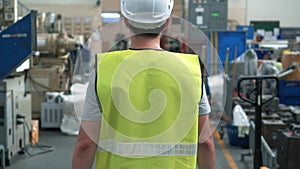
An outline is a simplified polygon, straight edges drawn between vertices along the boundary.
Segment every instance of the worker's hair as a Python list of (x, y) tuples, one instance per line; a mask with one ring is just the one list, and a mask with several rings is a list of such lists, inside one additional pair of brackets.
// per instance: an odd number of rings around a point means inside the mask
[(166, 21), (163, 25), (154, 29), (143, 29), (137, 28), (129, 24), (129, 28), (135, 35), (147, 37), (155, 38), (161, 34), (164, 29), (166, 24), (168, 23)]

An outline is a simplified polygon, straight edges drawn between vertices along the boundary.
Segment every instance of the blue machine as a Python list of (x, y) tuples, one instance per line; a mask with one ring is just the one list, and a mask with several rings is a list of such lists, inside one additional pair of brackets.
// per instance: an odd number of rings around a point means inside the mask
[(36, 51), (37, 43), (36, 23), (36, 19), (37, 11), (32, 11), (21, 19), (6, 29), (0, 32), (0, 55), (1, 59), (0, 74), (0, 82), (10, 73), (21, 64), (30, 56), (32, 56), (32, 51)]
[[(208, 37), (213, 46), (215, 47), (218, 53), (219, 57), (221, 63), (225, 63), (227, 50), (229, 48), (230, 50), (228, 54), (229, 54), (229, 58), (228, 62), (234, 60), (234, 54), (237, 57), (244, 53), (246, 49), (246, 32), (244, 31), (218, 31), (216, 32), (210, 32), (208, 33)], [(210, 56), (211, 51), (210, 46), (212, 45), (208, 44), (208, 56)]]
[[(219, 71), (223, 71), (225, 67), (226, 68), (227, 68), (226, 64), (243, 54), (246, 50), (246, 32), (244, 31), (212, 31), (207, 33), (207, 34), (209, 40), (207, 50), (207, 69), (209, 73), (212, 69), (216, 69)], [(217, 59), (215, 53), (214, 55), (215, 50), (216, 50), (218, 58)], [(212, 65), (216, 65), (218, 67), (211, 68)]]

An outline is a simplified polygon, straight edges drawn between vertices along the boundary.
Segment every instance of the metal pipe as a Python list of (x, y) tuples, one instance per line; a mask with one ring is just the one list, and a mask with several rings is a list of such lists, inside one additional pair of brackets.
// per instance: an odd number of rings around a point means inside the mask
[(291, 69), (289, 70), (288, 70), (284, 72), (277, 75), (278, 78), (281, 78), (293, 72), (294, 70), (295, 69)]
[(274, 153), (271, 149), (266, 141), (263, 136), (261, 136), (262, 144), (262, 148), (266, 151), (262, 151), (264, 152), (264, 156), (263, 156), (266, 162), (267, 163), (262, 163), (265, 165), (271, 168), (277, 167), (276, 166), (276, 157)]

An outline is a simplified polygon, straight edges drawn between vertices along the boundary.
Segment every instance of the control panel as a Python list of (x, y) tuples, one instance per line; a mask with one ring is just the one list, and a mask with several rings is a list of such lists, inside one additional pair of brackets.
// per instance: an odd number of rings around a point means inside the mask
[(221, 30), (225, 30), (227, 29), (228, 5), (228, 0), (190, 0), (189, 5), (189, 21), (200, 29), (205, 30), (215, 30), (213, 31)]

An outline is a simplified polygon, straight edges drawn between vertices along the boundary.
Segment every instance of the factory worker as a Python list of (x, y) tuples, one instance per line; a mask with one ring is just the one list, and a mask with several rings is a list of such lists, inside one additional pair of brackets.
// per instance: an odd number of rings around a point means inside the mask
[(160, 44), (161, 32), (165, 31), (169, 23), (169, 19), (174, 5), (174, 0), (121, 0), (121, 11), (125, 19), (125, 24), (132, 32), (130, 48), (126, 50), (116, 51), (98, 54), (95, 70), (91, 75), (89, 85), (81, 119), (81, 127), (74, 150), (72, 165), (73, 169), (91, 169), (95, 160), (96, 169), (195, 169), (197, 165), (201, 169), (215, 169), (215, 153), (213, 139), (211, 135), (208, 116), (211, 111), (203, 85), (200, 62), (197, 55), (190, 54), (174, 53), (161, 49)]

